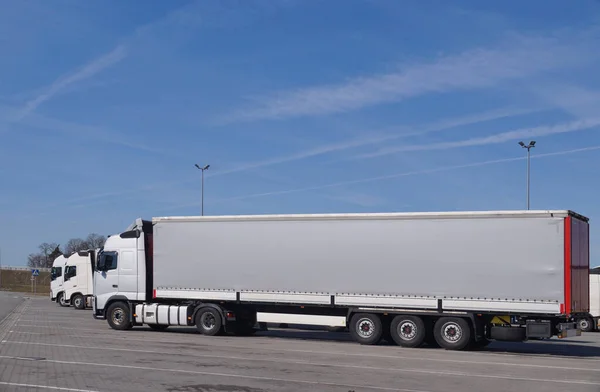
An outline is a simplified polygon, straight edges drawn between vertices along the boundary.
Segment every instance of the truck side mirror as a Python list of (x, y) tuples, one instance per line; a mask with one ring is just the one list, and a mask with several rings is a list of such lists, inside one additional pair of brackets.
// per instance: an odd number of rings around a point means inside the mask
[(104, 256), (100, 256), (98, 259), (96, 269), (101, 272), (106, 270), (106, 260)]

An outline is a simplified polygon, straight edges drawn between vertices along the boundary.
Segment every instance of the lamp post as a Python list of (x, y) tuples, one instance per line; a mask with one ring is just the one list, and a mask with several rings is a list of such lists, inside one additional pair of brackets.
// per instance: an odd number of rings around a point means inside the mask
[(209, 169), (210, 165), (206, 165), (203, 167), (202, 167), (197, 164), (195, 164), (195, 167), (202, 171), (202, 176), (201, 195), (201, 214), (203, 217), (204, 213), (204, 171)]
[(535, 147), (536, 141), (530, 141), (528, 145), (527, 145), (522, 141), (520, 141), (519, 144), (521, 147), (527, 149), (527, 187), (526, 185), (527, 192), (526, 190), (527, 198), (527, 210), (531, 209), (530, 208), (530, 149), (534, 147)]

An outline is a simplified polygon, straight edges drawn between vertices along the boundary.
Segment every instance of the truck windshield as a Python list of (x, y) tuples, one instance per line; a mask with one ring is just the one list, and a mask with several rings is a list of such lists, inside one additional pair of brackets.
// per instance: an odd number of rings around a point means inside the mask
[(51, 280), (53, 281), (57, 278), (62, 276), (62, 267), (52, 267), (51, 270)]

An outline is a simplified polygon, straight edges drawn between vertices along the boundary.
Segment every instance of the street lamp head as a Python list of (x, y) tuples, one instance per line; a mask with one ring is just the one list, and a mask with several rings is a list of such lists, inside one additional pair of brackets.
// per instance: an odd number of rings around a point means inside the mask
[(211, 165), (207, 165), (201, 170), (207, 170), (210, 166)]
[(529, 146), (534, 147), (536, 143), (536, 141), (530, 141)]
[(201, 170), (201, 167), (197, 164), (195, 164), (195, 167)]
[(519, 143), (518, 143), (521, 147), (525, 147), (525, 145), (523, 141), (519, 141)]

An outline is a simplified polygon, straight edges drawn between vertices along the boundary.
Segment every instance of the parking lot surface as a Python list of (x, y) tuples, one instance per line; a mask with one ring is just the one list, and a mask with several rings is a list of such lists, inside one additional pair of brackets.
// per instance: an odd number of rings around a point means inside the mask
[(0, 327), (0, 391), (107, 391), (230, 392), (295, 391), (354, 392), (373, 391), (441, 392), (456, 391), (531, 391), (600, 391), (600, 333), (589, 333), (568, 341), (551, 340), (514, 344), (493, 344), (484, 350), (473, 352), (451, 352), (436, 348), (404, 349), (393, 345), (362, 346), (350, 341), (346, 333), (282, 329), (261, 332), (251, 337), (207, 337), (196, 333), (194, 328), (173, 328), (163, 332), (156, 332), (142, 326), (129, 331), (113, 331), (105, 321), (93, 320), (91, 311), (59, 307), (47, 298), (32, 298), (22, 302)]

